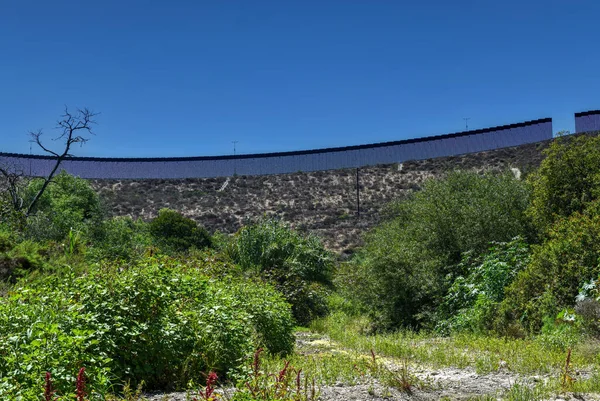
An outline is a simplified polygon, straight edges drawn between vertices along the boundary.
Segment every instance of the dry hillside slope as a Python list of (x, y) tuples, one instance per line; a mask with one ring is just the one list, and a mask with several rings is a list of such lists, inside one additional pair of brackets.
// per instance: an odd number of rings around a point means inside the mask
[(466, 155), (360, 168), (360, 218), (357, 217), (356, 170), (350, 169), (263, 176), (242, 176), (215, 178), (172, 180), (91, 180), (92, 184), (106, 205), (110, 215), (126, 215), (136, 218), (151, 219), (163, 207), (177, 210), (200, 223), (212, 231), (218, 230), (228, 233), (237, 231), (246, 219), (254, 219), (265, 215), (278, 217), (291, 223), (294, 227), (308, 230), (321, 236), (327, 247), (340, 253), (349, 252), (360, 243), (360, 235), (379, 221), (381, 211), (385, 204), (418, 188), (425, 179), (439, 176), (450, 170), (458, 169), (487, 170), (502, 170), (514, 167), (525, 173), (538, 166), (542, 159), (541, 150), (549, 145), (545, 142)]

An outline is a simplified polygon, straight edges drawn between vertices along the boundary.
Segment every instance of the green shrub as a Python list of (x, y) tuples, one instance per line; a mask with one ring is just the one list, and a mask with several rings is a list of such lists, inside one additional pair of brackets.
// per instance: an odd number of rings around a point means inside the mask
[(93, 259), (131, 260), (142, 255), (144, 250), (153, 243), (148, 232), (148, 225), (141, 220), (135, 221), (129, 217), (114, 217), (110, 219), (103, 220), (90, 236), (90, 241), (92, 244), (86, 251), (89, 256)]
[[(352, 309), (366, 313), (374, 323), (374, 329), (381, 330), (399, 326), (416, 327), (419, 323), (418, 314), (430, 305), (436, 290), (439, 286), (434, 270), (436, 266), (431, 263), (427, 266), (414, 257), (418, 254), (414, 250), (417, 245), (411, 241), (400, 227), (396, 230), (391, 227), (394, 223), (388, 223), (380, 226), (368, 236), (365, 248), (361, 249), (351, 262), (343, 264), (339, 268), (334, 281), (337, 291), (353, 305)], [(389, 235), (383, 235), (384, 230)]]
[(332, 255), (326, 251), (318, 238), (312, 235), (304, 235), (292, 229), (283, 223), (273, 220), (267, 220), (260, 223), (243, 227), (236, 235), (233, 244), (229, 249), (231, 256), (244, 270), (253, 272), (273, 283), (278, 290), (282, 292), (287, 300), (292, 306), (294, 316), (299, 324), (306, 325), (315, 317), (324, 315), (327, 310), (326, 298), (331, 282), (333, 263)]
[(16, 236), (14, 232), (8, 228), (0, 227), (0, 252), (6, 252), (12, 249), (16, 246), (17, 240)]
[(506, 290), (507, 295), (501, 306), (501, 316), (497, 324), (499, 328), (506, 326), (508, 321), (521, 322), (527, 331), (536, 332), (540, 329), (545, 316), (554, 316), (563, 309), (573, 307), (581, 285), (599, 276), (600, 272), (599, 260), (600, 256), (600, 201), (596, 200), (588, 205), (583, 213), (576, 212), (569, 217), (560, 218), (548, 229), (547, 240), (541, 245), (533, 247), (532, 261), (527, 268), (518, 274), (517, 278)]
[(35, 273), (48, 273), (54, 270), (63, 260), (59, 261), (63, 256), (62, 246), (55, 243), (51, 243), (43, 244), (29, 240), (17, 241), (11, 243), (11, 247), (4, 252), (0, 252), (0, 281), (7, 281), (13, 284), (18, 279), (22, 277), (35, 276)]
[[(53, 240), (62, 241), (72, 229), (78, 231), (86, 231), (88, 226), (95, 226), (102, 220), (102, 212), (99, 197), (86, 180), (67, 174), (64, 170), (55, 176), (37, 203), (32, 215), (28, 217), (25, 229), (26, 236), (37, 241)], [(42, 179), (35, 179), (30, 183), (26, 193), (26, 200), (32, 199), (44, 183)]]
[(593, 279), (588, 282), (584, 282), (581, 287), (576, 299), (575, 311), (581, 322), (582, 331), (594, 337), (600, 337), (600, 297), (598, 287), (599, 279)]
[(252, 328), (254, 335), (254, 343), (274, 354), (287, 355), (293, 351), (295, 340), (293, 333), (294, 321), (291, 311), (291, 306), (283, 298), (279, 292), (259, 281), (243, 280), (234, 280), (228, 279), (214, 286), (220, 291), (231, 292), (233, 296), (232, 307), (245, 311), (252, 319)]
[(557, 138), (545, 151), (546, 156), (538, 170), (528, 178), (533, 188), (532, 203), (528, 212), (537, 226), (542, 232), (549, 228), (557, 218), (570, 216), (573, 212), (582, 212), (588, 203), (599, 197), (600, 193), (600, 137), (596, 136), (579, 135)]
[(406, 200), (394, 203), (390, 208), (388, 219), (366, 235), (364, 247), (344, 271), (338, 287), (345, 296), (363, 305), (379, 328), (389, 328), (401, 326), (420, 327), (429, 326), (434, 322), (437, 307), (449, 284), (462, 273), (459, 265), (463, 252), (472, 251), (475, 255), (484, 252), (491, 241), (506, 242), (519, 235), (527, 236), (531, 231), (524, 213), (528, 205), (529, 193), (528, 186), (509, 173), (500, 175), (486, 174), (481, 175), (470, 172), (453, 172), (444, 179), (427, 181), (421, 191), (415, 193)]
[(28, 284), (20, 284), (6, 297), (0, 300), (0, 399), (11, 399), (28, 391), (38, 394), (43, 387), (44, 373), (50, 370), (57, 390), (64, 395), (71, 394), (77, 369), (85, 365), (91, 391), (96, 394), (105, 394), (111, 385), (121, 385), (129, 380), (134, 387), (143, 380), (147, 389), (181, 388), (201, 376), (201, 372), (216, 371), (222, 376), (241, 367), (257, 346), (267, 346), (271, 352), (286, 353), (291, 350), (293, 321), (289, 307), (273, 289), (255, 282), (221, 282), (210, 279), (187, 265), (182, 265), (175, 259), (161, 257), (146, 260), (124, 269), (119, 265), (90, 270), (86, 275), (76, 277), (73, 273), (55, 274)]
[(463, 272), (464, 276), (457, 277), (449, 288), (439, 309), (437, 330), (446, 334), (451, 331), (469, 330), (479, 332), (491, 330), (495, 312), (498, 306), (505, 296), (505, 288), (510, 285), (518, 273), (526, 268), (529, 262), (529, 249), (522, 239), (518, 237), (507, 243), (494, 243), (487, 253), (479, 257), (474, 257), (471, 252), (464, 254), (463, 259), (459, 267)]
[(566, 309), (558, 313), (557, 317), (545, 317), (543, 320), (544, 323), (542, 327), (541, 333), (535, 338), (547, 348), (557, 351), (564, 352), (569, 348), (573, 348), (581, 339), (581, 323), (574, 311), (569, 309)]
[(211, 246), (211, 239), (209, 234), (203, 227), (198, 225), (194, 220), (185, 217), (176, 211), (168, 209), (161, 209), (157, 217), (150, 221), (149, 226), (149, 231), (152, 237), (159, 247), (168, 251), (183, 252), (193, 247), (200, 249)]

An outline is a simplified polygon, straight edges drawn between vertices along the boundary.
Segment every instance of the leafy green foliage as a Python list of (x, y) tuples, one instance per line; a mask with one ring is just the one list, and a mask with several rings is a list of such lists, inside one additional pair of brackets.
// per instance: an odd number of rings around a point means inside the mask
[(447, 265), (459, 263), (463, 252), (470, 251), (477, 253), (486, 251), (489, 243), (494, 241), (499, 242), (508, 241), (518, 235), (529, 234), (528, 221), (524, 214), (529, 202), (529, 188), (525, 183), (514, 178), (513, 174), (509, 172), (500, 175), (491, 173), (483, 174), (456, 171), (451, 173), (444, 179), (427, 181), (422, 191), (417, 192), (410, 200), (396, 203), (392, 208), (396, 221), (403, 220), (403, 227), (417, 241), (421, 243), (424, 251), (428, 250), (432, 257), (439, 258)]
[(527, 236), (530, 229), (524, 213), (528, 204), (529, 191), (526, 184), (516, 179), (509, 173), (501, 175), (486, 174), (482, 175), (471, 172), (452, 172), (445, 179), (427, 181), (422, 191), (416, 193), (408, 199), (394, 204), (390, 209), (390, 218), (367, 235), (365, 247), (359, 252), (351, 264), (341, 268), (339, 279), (335, 281), (344, 297), (363, 305), (363, 309), (368, 312), (380, 328), (430, 325), (434, 318), (434, 311), (449, 284), (459, 275), (463, 273), (458, 265), (464, 252), (471, 251), (478, 254), (486, 250), (490, 241), (505, 242), (519, 235)]
[(543, 320), (544, 323), (542, 327), (541, 332), (536, 339), (550, 349), (564, 352), (573, 347), (578, 343), (581, 338), (581, 321), (572, 309), (565, 309), (557, 314), (556, 318), (546, 316)]
[(600, 193), (600, 137), (596, 136), (581, 135), (557, 138), (545, 151), (546, 157), (538, 170), (528, 178), (533, 186), (532, 204), (528, 212), (540, 230), (545, 231), (558, 217), (567, 217), (576, 212), (582, 212), (588, 203), (599, 197)]
[(327, 312), (326, 296), (330, 285), (333, 265), (333, 259), (330, 253), (326, 251), (317, 237), (310, 235), (303, 235), (280, 222), (273, 220), (267, 220), (257, 224), (243, 227), (237, 234), (229, 252), (234, 261), (247, 271), (252, 271), (273, 283), (278, 290), (282, 292), (287, 300), (292, 306), (294, 316), (299, 324), (304, 325), (317, 316), (322, 316)]
[(60, 263), (65, 261), (64, 247), (60, 244), (52, 243), (41, 243), (30, 240), (24, 240), (16, 234), (0, 231), (0, 282), (5, 281), (12, 283), (21, 277), (30, 277), (42, 272), (48, 273), (54, 270)]
[(245, 311), (252, 319), (254, 343), (273, 354), (286, 355), (293, 351), (295, 340), (293, 335), (294, 323), (291, 313), (291, 306), (286, 302), (282, 302), (283, 297), (270, 286), (258, 281), (225, 280), (215, 286), (219, 291), (230, 292), (234, 296), (230, 304), (233, 308)]
[[(261, 355), (262, 349), (258, 349), (254, 355), (253, 362), (248, 377), (241, 380), (236, 391), (233, 396), (232, 401), (315, 401), (319, 399), (319, 392), (316, 390), (314, 380), (311, 383), (307, 374), (302, 375), (302, 369), (298, 369), (291, 365), (289, 361), (284, 361), (282, 368), (277, 374), (270, 374), (264, 371), (261, 366)], [(227, 398), (218, 396), (214, 400), (223, 400)]]
[(487, 253), (479, 257), (474, 257), (471, 252), (464, 254), (463, 259), (459, 267), (466, 275), (457, 277), (448, 290), (441, 305), (437, 330), (446, 333), (453, 331), (469, 330), (479, 332), (491, 330), (495, 312), (498, 306), (505, 296), (504, 290), (514, 279), (519, 272), (525, 269), (529, 262), (529, 247), (519, 237), (507, 243), (494, 243)]
[(569, 217), (560, 218), (549, 228), (547, 240), (541, 245), (534, 247), (531, 262), (527, 268), (521, 272), (507, 290), (507, 296), (501, 307), (501, 319), (498, 323), (499, 327), (505, 326), (507, 321), (518, 321), (523, 323), (525, 329), (532, 332), (539, 330), (545, 316), (554, 316), (564, 308), (573, 307), (581, 285), (600, 274), (599, 260), (600, 256), (600, 201), (596, 200), (588, 205), (583, 213), (576, 212)]
[(584, 282), (580, 289), (579, 293), (576, 298), (575, 312), (580, 319), (581, 323), (582, 331), (591, 336), (596, 337), (600, 337), (600, 294), (598, 288), (600, 281), (597, 277), (596, 279), (592, 279), (588, 282)]
[[(100, 222), (102, 217), (102, 212), (98, 196), (86, 180), (69, 175), (64, 171), (56, 175), (41, 197), (36, 205), (32, 215), (27, 220), (25, 230), (26, 235), (30, 238), (38, 241), (51, 240), (62, 241), (71, 230), (81, 231), (87, 229), (87, 224), (94, 225)], [(36, 179), (30, 183), (26, 193), (26, 199), (33, 198), (43, 184), (43, 179)]]
[(152, 244), (152, 240), (148, 232), (148, 225), (141, 220), (134, 220), (129, 217), (115, 217), (101, 221), (103, 222), (91, 233), (90, 238), (92, 245), (86, 251), (89, 257), (96, 260), (108, 259), (111, 260), (131, 260), (142, 255), (144, 250)]
[(179, 264), (176, 259), (163, 258), (149, 259), (123, 270), (119, 265), (92, 270), (81, 276), (70, 273), (49, 276), (17, 287), (0, 301), (0, 398), (9, 398), (43, 388), (44, 372), (51, 371), (55, 388), (62, 394), (71, 394), (75, 374), (80, 367), (85, 366), (91, 391), (103, 395), (111, 384), (122, 384), (130, 379), (132, 386), (144, 381), (148, 389), (181, 387), (211, 369), (223, 374), (239, 368), (256, 346), (267, 346), (271, 352), (286, 354), (293, 348), (292, 326), (293, 321), (289, 307), (276, 291), (259, 283), (214, 281), (188, 266)]
[(149, 226), (149, 231), (152, 237), (159, 246), (168, 251), (183, 252), (193, 247), (200, 249), (211, 246), (211, 239), (209, 234), (203, 227), (198, 225), (194, 220), (185, 217), (176, 211), (168, 209), (161, 209), (157, 217), (150, 221)]

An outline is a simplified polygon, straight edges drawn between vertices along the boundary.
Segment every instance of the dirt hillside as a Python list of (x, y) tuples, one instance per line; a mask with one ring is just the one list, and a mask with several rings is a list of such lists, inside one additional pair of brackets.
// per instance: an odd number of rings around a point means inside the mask
[(154, 179), (140, 180), (90, 180), (106, 205), (109, 215), (126, 215), (136, 218), (149, 219), (154, 217), (161, 208), (175, 209), (199, 222), (210, 230), (232, 233), (239, 229), (243, 222), (265, 216), (276, 216), (290, 223), (296, 228), (308, 230), (321, 236), (327, 247), (342, 254), (351, 252), (361, 242), (361, 234), (378, 222), (385, 204), (419, 188), (425, 179), (442, 175), (448, 171), (456, 169), (481, 171), (514, 169), (524, 174), (538, 166), (543, 157), (541, 152), (550, 142), (549, 141), (465, 155), (361, 168), (359, 172), (360, 192), (360, 216), (357, 215), (356, 169), (348, 169), (264, 176), (241, 176), (214, 178), (171, 180)]

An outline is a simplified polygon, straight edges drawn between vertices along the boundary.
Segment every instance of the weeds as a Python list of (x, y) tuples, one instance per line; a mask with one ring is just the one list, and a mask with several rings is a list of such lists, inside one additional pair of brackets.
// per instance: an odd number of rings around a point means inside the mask
[(259, 401), (266, 400), (312, 401), (317, 400), (319, 396), (314, 377), (310, 380), (307, 374), (302, 375), (302, 368), (298, 369), (292, 366), (289, 360), (283, 361), (283, 367), (277, 374), (269, 373), (265, 373), (261, 368), (261, 354), (264, 350), (260, 347), (254, 354), (250, 377), (234, 395), (234, 400), (246, 400), (250, 399)]
[(385, 385), (396, 389), (402, 392), (411, 395), (415, 386), (424, 387), (424, 383), (413, 374), (410, 372), (408, 360), (405, 358), (402, 359), (400, 368), (395, 371), (382, 362), (377, 362), (377, 356), (372, 348), (370, 351), (370, 368), (373, 378), (377, 378)]
[(79, 245), (80, 241), (80, 232), (79, 230), (75, 230), (71, 227), (67, 235), (67, 244), (64, 245), (64, 252), (67, 257), (72, 257), (75, 253), (76, 250)]
[(124, 385), (122, 398), (118, 399), (121, 401), (138, 401), (143, 399), (142, 396), (142, 390), (144, 383), (143, 381), (138, 384), (138, 385), (135, 391), (133, 390), (132, 389), (129, 382)]
[(522, 383), (515, 383), (508, 391), (503, 398), (507, 401), (534, 401), (541, 400), (545, 394), (541, 388), (535, 387), (530, 386)]
[(46, 401), (53, 401), (55, 392), (53, 389), (52, 385), (51, 374), (50, 372), (46, 372), (45, 377), (44, 399)]
[(212, 401), (217, 400), (218, 395), (215, 392), (215, 383), (217, 382), (218, 378), (217, 374), (212, 370), (207, 377), (206, 381), (206, 385), (203, 391), (198, 391), (199, 398), (194, 397), (192, 400), (195, 401)]
[[(75, 386), (76, 390), (75, 393), (77, 401), (86, 401), (86, 389), (85, 368), (81, 367), (78, 373)], [(46, 371), (44, 381), (44, 401), (56, 401), (62, 399), (63, 397), (56, 398), (55, 395), (56, 392), (53, 387), (51, 373)]]
[(571, 376), (571, 352), (572, 352), (571, 348), (568, 348), (564, 368), (562, 374), (562, 380), (561, 385), (564, 391), (572, 388), (573, 383), (575, 379)]
[[(312, 327), (317, 331), (324, 332), (343, 347), (367, 354), (371, 349), (375, 349), (379, 354), (437, 367), (454, 367), (459, 368), (474, 367), (479, 375), (496, 371), (501, 367), (509, 367), (512, 372), (523, 374), (554, 374), (563, 370), (565, 363), (565, 354), (558, 349), (548, 347), (543, 341), (536, 339), (517, 339), (468, 334), (459, 334), (448, 337), (439, 337), (406, 331), (368, 336), (359, 333), (359, 329), (350, 317), (336, 312), (325, 319), (317, 321)], [(574, 352), (580, 349), (584, 349), (590, 345), (582, 341), (574, 346), (570, 362), (580, 366), (588, 366), (597, 365), (596, 352)]]
[(76, 382), (76, 389), (77, 401), (85, 401), (86, 391), (86, 386), (85, 369), (83, 366), (79, 371)]

